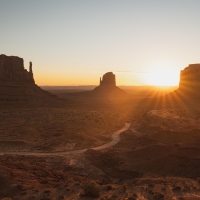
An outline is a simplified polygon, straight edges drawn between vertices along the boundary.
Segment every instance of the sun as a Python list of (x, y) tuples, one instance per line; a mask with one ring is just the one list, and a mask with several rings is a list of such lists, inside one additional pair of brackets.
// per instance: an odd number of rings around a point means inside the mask
[(146, 79), (148, 85), (161, 86), (175, 86), (179, 84), (179, 80), (180, 72), (178, 70), (168, 66), (165, 67), (166, 66), (160, 65), (164, 67), (160, 67), (158, 69), (158, 67), (151, 72), (148, 73), (147, 81)]

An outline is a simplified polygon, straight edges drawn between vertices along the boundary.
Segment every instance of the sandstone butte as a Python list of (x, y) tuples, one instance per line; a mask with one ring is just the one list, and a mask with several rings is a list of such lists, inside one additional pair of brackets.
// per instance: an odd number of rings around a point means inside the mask
[(30, 102), (35, 103), (43, 101), (50, 101), (58, 99), (56, 96), (48, 92), (43, 90), (35, 84), (33, 72), (32, 67), (32, 62), (30, 62), (29, 67), (29, 71), (27, 71), (24, 67), (24, 63), (23, 59), (16, 56), (7, 56), (3, 54), (1, 55), (0, 56), (0, 102)]
[(115, 74), (112, 73), (114, 72), (106, 72), (108, 73), (104, 74), (102, 80), (100, 76), (100, 86), (117, 87), (116, 86), (116, 81)]
[(7, 56), (2, 54), (1, 56), (0, 54), (0, 78), (1, 84), (3, 81), (5, 85), (6, 81), (7, 83), (11, 82), (22, 83), (30, 83), (34, 84), (35, 82), (33, 76), (32, 66), (32, 62), (30, 62), (29, 71), (27, 71), (24, 67), (24, 63), (23, 59), (15, 56)]
[(116, 86), (116, 79), (115, 74), (112, 73), (114, 72), (108, 72), (104, 74), (102, 78), (100, 78), (100, 82), (99, 86), (96, 87), (92, 92), (94, 95), (99, 96), (116, 96), (123, 97), (128, 95), (128, 93)]
[(200, 89), (200, 64), (191, 64), (183, 70), (181, 70), (180, 75), (179, 90), (183, 91), (184, 92), (188, 92), (199, 93)]

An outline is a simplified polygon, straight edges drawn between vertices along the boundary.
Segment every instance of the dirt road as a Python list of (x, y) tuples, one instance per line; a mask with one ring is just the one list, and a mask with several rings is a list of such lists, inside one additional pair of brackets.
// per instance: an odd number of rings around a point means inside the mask
[(97, 147), (91, 148), (89, 148), (83, 149), (64, 152), (22, 152), (24, 151), (20, 152), (0, 152), (0, 155), (20, 155), (37, 156), (58, 156), (63, 155), (76, 154), (83, 153), (89, 149), (98, 150), (100, 150), (108, 148), (115, 145), (116, 144), (121, 140), (120, 136), (120, 132), (121, 133), (129, 129), (130, 125), (130, 123), (125, 123), (125, 126), (121, 129), (113, 133), (112, 132), (111, 138), (113, 139), (109, 142), (103, 145)]

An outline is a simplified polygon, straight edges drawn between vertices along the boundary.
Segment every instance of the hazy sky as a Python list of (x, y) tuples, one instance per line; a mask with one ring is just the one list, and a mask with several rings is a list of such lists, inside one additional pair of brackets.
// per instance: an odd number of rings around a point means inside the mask
[[(190, 63), (200, 63), (200, 0), (33, 0), (0, 0), (0, 54), (13, 55), (24, 58), (25, 68), (28, 68), (29, 61), (33, 61), (33, 69), (36, 82), (39, 85), (83, 85), (98, 84), (100, 78), (105, 72), (112, 71), (117, 75), (117, 85), (134, 85), (149, 84), (148, 78), (156, 69), (168, 69), (174, 73), (177, 78), (179, 71), (184, 68)], [(164, 73), (166, 78), (170, 78), (170, 73)]]

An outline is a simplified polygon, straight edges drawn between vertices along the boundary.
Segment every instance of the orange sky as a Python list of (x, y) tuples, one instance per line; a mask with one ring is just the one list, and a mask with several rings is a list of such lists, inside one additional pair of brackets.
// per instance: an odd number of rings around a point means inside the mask
[(110, 71), (116, 74), (117, 82), (118, 85), (144, 85), (148, 84), (159, 85), (177, 85), (180, 71), (190, 64), (200, 62), (200, 28), (199, 24), (200, 14), (199, 10), (200, 6), (200, 0), (194, 0), (191, 1), (181, 0), (166, 1), (154, 0), (149, 1), (145, 0), (134, 1), (130, 0), (121, 1), (121, 0), (110, 1), (106, 0), (75, 0), (71, 1), (65, 0), (51, 1), (53, 0), (45, 1), (10, 0), (1, 2), (0, 11), (0, 25), (1, 29), (0, 48), (2, 54), (18, 56), (24, 59), (25, 67), (28, 68), (28, 63), (32, 61), (35, 80), (38, 85), (97, 85), (99, 82), (99, 77), (105, 73)]

